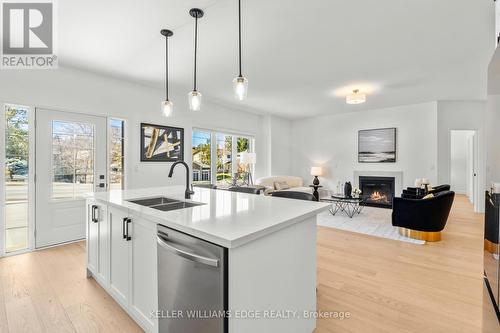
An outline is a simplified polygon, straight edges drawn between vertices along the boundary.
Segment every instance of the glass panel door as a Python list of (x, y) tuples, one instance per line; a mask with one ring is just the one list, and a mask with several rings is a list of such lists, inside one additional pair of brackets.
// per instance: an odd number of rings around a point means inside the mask
[(113, 190), (115, 189), (118, 190), (124, 189), (124, 129), (125, 121), (116, 119), (110, 119), (110, 138), (111, 142), (110, 147), (110, 167), (109, 174), (110, 189)]
[(35, 243), (37, 248), (85, 238), (85, 214), (86, 210), (85, 199), (85, 194), (92, 192), (106, 190), (108, 169), (107, 140), (107, 118), (84, 114), (42, 109), (36, 109), (36, 147), (37, 151), (36, 166), (36, 196), (35, 219), (36, 230)]
[(217, 166), (216, 183), (218, 185), (228, 185), (232, 183), (232, 162), (233, 164), (232, 155), (232, 136), (219, 133), (216, 134), (217, 160), (216, 168)]
[(11, 252), (28, 248), (29, 195), (29, 109), (21, 106), (7, 105), (4, 107), (5, 113), (5, 168), (4, 172), (5, 186), (4, 190), (5, 196), (5, 252)]
[(192, 164), (193, 176), (192, 174), (194, 184), (211, 184), (211, 133), (201, 131), (193, 130), (192, 139)]

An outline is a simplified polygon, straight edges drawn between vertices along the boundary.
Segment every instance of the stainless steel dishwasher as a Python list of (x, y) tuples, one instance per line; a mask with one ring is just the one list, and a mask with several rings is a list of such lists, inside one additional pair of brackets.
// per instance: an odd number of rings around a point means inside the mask
[(222, 333), (227, 332), (227, 319), (223, 315), (227, 309), (227, 249), (169, 228), (158, 225), (157, 242), (158, 257), (159, 329), (160, 333)]

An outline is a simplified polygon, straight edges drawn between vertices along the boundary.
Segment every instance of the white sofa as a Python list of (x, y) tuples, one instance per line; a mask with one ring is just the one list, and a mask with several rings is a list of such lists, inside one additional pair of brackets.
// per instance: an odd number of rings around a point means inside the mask
[(297, 191), (310, 193), (314, 192), (312, 188), (308, 186), (304, 186), (302, 178), (293, 176), (271, 176), (259, 178), (255, 181), (256, 185), (265, 187), (264, 194), (268, 195), (275, 191), (276, 191), (275, 182), (286, 182), (290, 188), (282, 191)]

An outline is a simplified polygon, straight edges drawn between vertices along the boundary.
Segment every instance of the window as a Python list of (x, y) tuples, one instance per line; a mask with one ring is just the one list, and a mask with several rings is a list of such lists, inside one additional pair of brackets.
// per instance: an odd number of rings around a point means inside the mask
[(29, 109), (21, 106), (5, 105), (5, 168), (4, 172), (5, 178), (5, 251), (10, 252), (28, 248), (29, 195)]
[(110, 159), (109, 182), (109, 186), (111, 190), (117, 189), (119, 190), (124, 189), (124, 126), (125, 122), (123, 120), (115, 119), (110, 119)]
[(216, 184), (218, 185), (231, 184), (233, 175), (232, 168), (233, 163), (232, 154), (232, 136), (219, 133), (216, 133), (216, 147), (217, 151), (216, 170), (217, 170), (216, 177)]
[(211, 183), (211, 133), (201, 131), (193, 130), (192, 139), (192, 159), (193, 181), (194, 184), (207, 184)]
[(196, 128), (193, 132), (192, 141), (193, 181), (195, 184), (212, 183), (220, 187), (230, 186), (233, 182), (233, 179), (236, 174), (235, 182), (242, 184), (246, 179), (247, 172), (252, 172), (253, 165), (244, 164), (240, 162), (240, 154), (244, 152), (253, 152), (254, 140), (252, 137), (243, 135), (214, 132), (207, 130), (197, 130)]
[(94, 128), (93, 124), (75, 122), (57, 121), (52, 121), (52, 170), (53, 174), (52, 181), (52, 199), (72, 199), (81, 198), (86, 193), (93, 192), (94, 178)]

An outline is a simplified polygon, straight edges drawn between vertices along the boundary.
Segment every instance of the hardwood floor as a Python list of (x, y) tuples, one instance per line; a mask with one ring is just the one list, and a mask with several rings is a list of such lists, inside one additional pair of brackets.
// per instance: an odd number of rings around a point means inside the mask
[(448, 223), (443, 233), (441, 242), (417, 245), (367, 236), (323, 227), (318, 227), (318, 309), (325, 311), (345, 311), (351, 314), (350, 319), (336, 320), (319, 320), (315, 333), (343, 332), (500, 332), (499, 326), (492, 315), (486, 315), (483, 323), (483, 303), (487, 313), (492, 311), (487, 299), (483, 302), (483, 215), (473, 213), (472, 205), (462, 196), (457, 196)]
[(0, 259), (0, 332), (18, 333), (25, 332), (131, 332), (143, 332), (136, 324), (101, 287), (92, 279), (86, 279), (85, 260), (85, 242), (80, 242), (25, 254)]
[[(487, 299), (483, 300), (482, 270), (483, 224), (481, 215), (472, 213), (472, 206), (462, 197), (458, 197), (440, 243), (416, 245), (322, 227), (318, 227), (318, 309), (325, 311), (342, 311), (351, 313), (348, 319), (319, 319), (315, 333), (347, 332), (496, 332), (500, 330)], [(0, 332), (141, 332), (140, 328), (94, 280), (85, 278), (85, 243), (81, 242), (35, 252), (0, 259)]]

